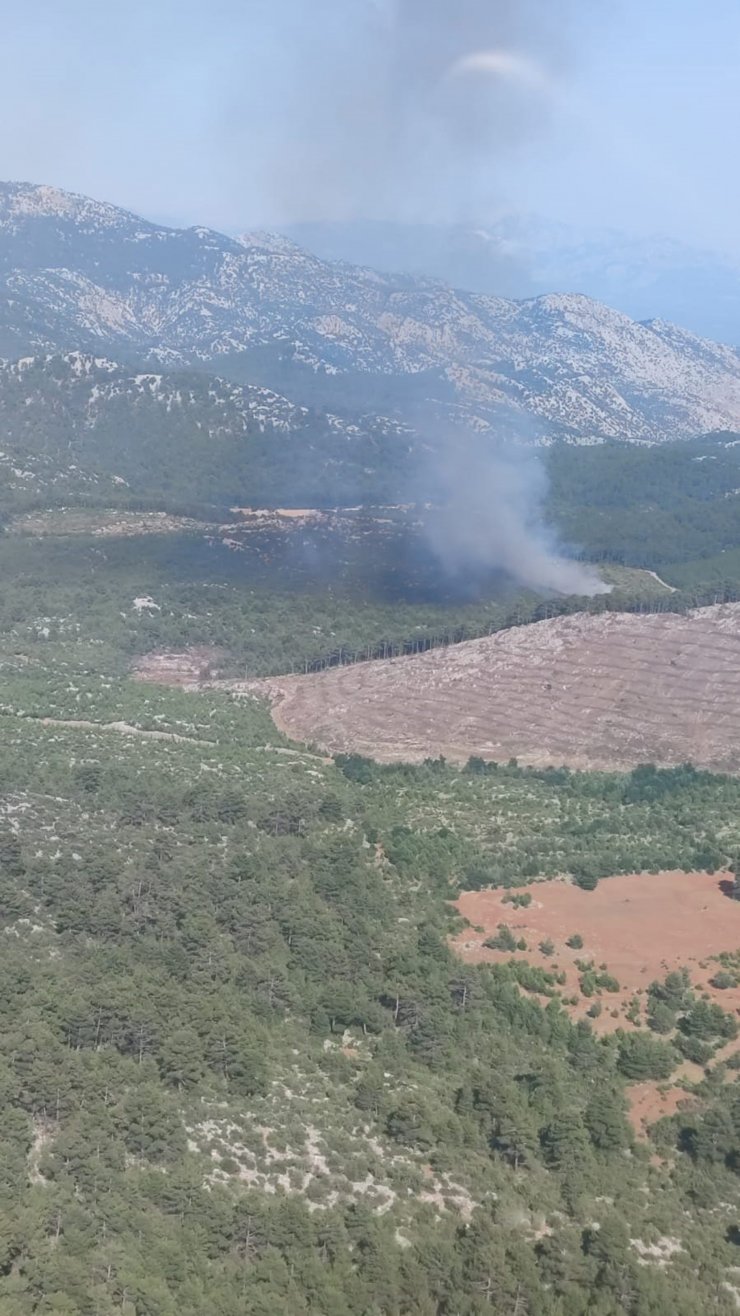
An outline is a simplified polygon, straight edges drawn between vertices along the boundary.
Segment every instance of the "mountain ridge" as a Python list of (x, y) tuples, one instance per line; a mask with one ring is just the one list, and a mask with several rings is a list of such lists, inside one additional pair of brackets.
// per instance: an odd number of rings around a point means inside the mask
[(740, 344), (740, 260), (730, 254), (696, 247), (668, 238), (632, 236), (613, 229), (592, 230), (526, 215), (503, 215), (485, 225), (346, 221), (293, 224), (284, 229), (287, 236), (327, 260), (340, 260), (369, 265), (385, 271), (415, 271), (472, 291), (522, 299), (565, 288), (582, 292), (639, 320), (660, 319), (685, 325), (700, 336), (735, 345)]
[(326, 263), (283, 238), (260, 234), (238, 240), (205, 228), (174, 229), (152, 224), (118, 208), (44, 187), (0, 184), (0, 354), (9, 358), (75, 349), (174, 369), (196, 367), (248, 382), (256, 355), (267, 353), (271, 362), (265, 383), (274, 387), (277, 364), (294, 389), (277, 387), (305, 404), (309, 392), (326, 411), (343, 380), (351, 397), (353, 380), (387, 379), (398, 393), (417, 389), (412, 401), (397, 400), (396, 412), (407, 420), (414, 409), (424, 425), (471, 426), (507, 438), (542, 443), (559, 437), (583, 443), (615, 438), (648, 443), (720, 429), (740, 429), (740, 353), (658, 320), (640, 323), (581, 294), (550, 294), (522, 301), (464, 292), (429, 279), (384, 275), (365, 267)]
[(179, 504), (200, 502), (220, 507), (283, 490), (307, 491), (318, 500), (322, 485), (362, 489), (362, 474), (370, 467), (397, 470), (390, 457), (407, 451), (414, 435), (392, 418), (370, 415), (347, 418), (302, 407), (266, 388), (239, 384), (200, 371), (148, 369), (77, 351), (25, 357), (0, 365), (0, 462), (0, 491), (15, 505), (37, 501), (47, 488), (52, 494), (83, 494), (100, 487), (144, 501), (169, 497)]

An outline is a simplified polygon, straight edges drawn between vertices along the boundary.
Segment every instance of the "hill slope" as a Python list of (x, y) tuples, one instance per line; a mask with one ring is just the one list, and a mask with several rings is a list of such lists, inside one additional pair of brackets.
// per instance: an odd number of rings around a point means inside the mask
[(77, 495), (121, 501), (127, 495), (145, 499), (224, 504), (287, 491), (331, 494), (333, 480), (340, 479), (346, 489), (369, 463), (394, 469), (393, 457), (407, 432), (396, 422), (373, 416), (349, 420), (301, 407), (265, 388), (241, 386), (193, 370), (145, 371), (80, 352), (25, 358), (0, 366), (0, 502), (4, 506)]
[(672, 240), (631, 237), (617, 231), (590, 231), (538, 218), (509, 215), (484, 226), (349, 221), (345, 222), (296, 224), (286, 230), (287, 235), (325, 260), (343, 260), (389, 271), (417, 272), (474, 292), (524, 298), (564, 289), (586, 294), (640, 321), (657, 317), (683, 325), (699, 335), (736, 345), (740, 342), (740, 267), (737, 261), (716, 252), (697, 249)]
[(454, 291), (442, 284), (321, 261), (285, 239), (259, 234), (236, 240), (203, 228), (179, 230), (153, 225), (114, 207), (44, 187), (8, 183), (0, 188), (0, 351), (7, 357), (69, 348), (187, 365), (219, 362), (219, 373), (236, 372), (240, 379), (295, 380), (291, 396), (327, 404), (341, 396), (359, 396), (362, 380), (382, 378), (399, 411), (412, 406), (441, 423), (495, 424), (499, 432), (540, 442), (558, 435), (578, 440), (612, 437), (649, 442), (740, 426), (740, 355), (662, 322), (640, 324), (583, 296), (550, 295), (523, 302)]
[(608, 612), (596, 618), (581, 614), (515, 629), (416, 657), (341, 668), (313, 676), (280, 679), (252, 686), (272, 698), (280, 728), (294, 738), (320, 745), (333, 752), (357, 753), (385, 761), (419, 761), (439, 754), (460, 763), (475, 755), (501, 762), (513, 757), (536, 766), (567, 764), (574, 768), (626, 769), (648, 761), (671, 767), (687, 761), (721, 772), (740, 772), (740, 604), (698, 609), (686, 616), (668, 613), (641, 616)]

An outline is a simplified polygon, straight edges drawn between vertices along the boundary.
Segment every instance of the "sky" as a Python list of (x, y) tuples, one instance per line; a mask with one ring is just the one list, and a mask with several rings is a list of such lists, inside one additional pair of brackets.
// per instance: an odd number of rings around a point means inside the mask
[(230, 232), (302, 219), (361, 217), (460, 219), (483, 223), (499, 211), (528, 211), (587, 229), (609, 227), (637, 235), (656, 234), (740, 255), (738, 143), (740, 132), (740, 0), (251, 0), (94, 0), (39, 0), (26, 8), (0, 0), (0, 177), (48, 183), (108, 200), (163, 222), (209, 225)]

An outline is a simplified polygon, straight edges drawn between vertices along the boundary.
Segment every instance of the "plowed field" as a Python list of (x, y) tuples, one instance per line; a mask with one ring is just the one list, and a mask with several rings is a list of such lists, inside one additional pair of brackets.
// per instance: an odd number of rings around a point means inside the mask
[(629, 769), (646, 760), (668, 766), (688, 761), (717, 771), (740, 772), (740, 603), (699, 609), (687, 615), (582, 614), (522, 627), (415, 657), (365, 663), (313, 675), (272, 679), (247, 685), (223, 683), (233, 690), (267, 695), (278, 725), (293, 739), (315, 743), (330, 752), (354, 752), (384, 761), (417, 761), (441, 755), (459, 763), (474, 755), (503, 762), (514, 756), (522, 763), (539, 766), (564, 764), (583, 769)]

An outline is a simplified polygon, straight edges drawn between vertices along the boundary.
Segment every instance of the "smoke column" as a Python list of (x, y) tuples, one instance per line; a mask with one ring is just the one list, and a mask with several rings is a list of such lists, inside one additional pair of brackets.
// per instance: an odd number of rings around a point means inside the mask
[[(495, 195), (497, 166), (508, 151), (521, 148), (545, 123), (566, 69), (569, 19), (582, 0), (318, 0), (308, 8), (303, 0), (285, 0), (272, 11), (285, 16), (287, 3), (295, 21), (288, 25), (277, 98), (283, 105), (283, 134), (274, 157), (273, 181), (285, 219), (450, 221), (483, 215)], [(607, 590), (595, 573), (564, 557), (543, 525), (541, 513), (545, 476), (537, 455), (496, 451), (495, 437), (448, 432), (435, 446), (435, 476), (441, 510), (429, 520), (428, 532), (432, 548), (452, 574), (499, 567), (527, 586), (567, 593), (595, 594)], [(419, 469), (419, 491), (426, 485), (430, 471)]]
[(317, 0), (310, 6), (303, 0), (274, 0), (263, 25), (272, 37), (267, 43), (275, 89), (263, 159), (257, 162), (283, 222), (312, 220), (470, 218), (482, 201), (496, 195), (495, 168), (503, 153), (522, 144), (544, 124), (564, 68), (570, 12), (580, 0)]
[(553, 533), (544, 523), (542, 509), (547, 489), (546, 474), (536, 449), (510, 445), (492, 448), (491, 436), (459, 432), (453, 441), (448, 440), (430, 457), (428, 477), (440, 500), (425, 525), (426, 535), (432, 549), (450, 576), (460, 580), (497, 567), (528, 588), (563, 594), (590, 596), (611, 592), (594, 569), (564, 556)]

